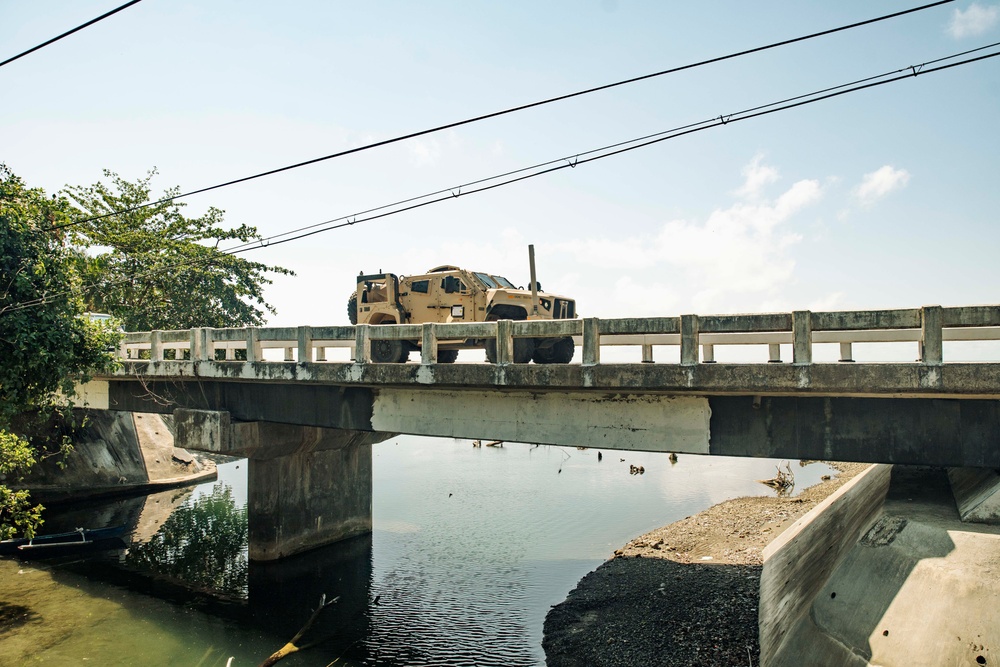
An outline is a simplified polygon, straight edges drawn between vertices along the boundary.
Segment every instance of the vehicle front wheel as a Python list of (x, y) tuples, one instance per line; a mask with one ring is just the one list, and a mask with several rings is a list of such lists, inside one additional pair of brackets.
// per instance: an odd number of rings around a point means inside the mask
[(377, 363), (405, 363), (409, 355), (409, 349), (404, 341), (396, 340), (371, 340), (371, 361)]

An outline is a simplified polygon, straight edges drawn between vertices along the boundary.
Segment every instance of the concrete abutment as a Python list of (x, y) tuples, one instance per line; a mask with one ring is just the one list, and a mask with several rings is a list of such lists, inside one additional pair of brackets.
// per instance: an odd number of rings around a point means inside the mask
[(248, 458), (249, 559), (257, 561), (272, 561), (334, 542), (371, 532), (372, 526), (372, 445), (393, 436), (389, 434), (263, 422), (232, 422), (228, 412), (178, 409), (174, 412), (178, 441), (185, 443), (186, 448)]

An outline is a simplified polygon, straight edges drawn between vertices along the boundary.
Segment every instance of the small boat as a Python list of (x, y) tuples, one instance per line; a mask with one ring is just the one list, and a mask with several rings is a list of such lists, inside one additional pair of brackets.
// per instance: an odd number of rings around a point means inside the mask
[(127, 529), (126, 525), (95, 529), (77, 528), (75, 531), (37, 536), (33, 538), (17, 538), (0, 541), (0, 555), (16, 555), (22, 558), (47, 558), (86, 552), (125, 548), (123, 537)]

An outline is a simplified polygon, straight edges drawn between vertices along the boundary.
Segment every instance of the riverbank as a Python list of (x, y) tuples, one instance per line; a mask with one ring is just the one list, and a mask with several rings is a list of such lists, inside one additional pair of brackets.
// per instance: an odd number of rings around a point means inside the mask
[(758, 665), (757, 607), (763, 548), (781, 532), (864, 469), (868, 464), (830, 463), (839, 473), (791, 498), (769, 497), (744, 497), (726, 501), (697, 514), (637, 537), (613, 553), (612, 558), (582, 579), (566, 600), (550, 610), (544, 624), (543, 646), (549, 667), (606, 667), (644, 664), (666, 666), (699, 665)]

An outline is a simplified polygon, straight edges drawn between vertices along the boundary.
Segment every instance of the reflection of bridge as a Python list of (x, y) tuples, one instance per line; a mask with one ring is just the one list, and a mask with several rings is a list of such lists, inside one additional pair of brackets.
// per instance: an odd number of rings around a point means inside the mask
[[(986, 469), (1000, 467), (1000, 361), (973, 364), (944, 361), (952, 341), (1000, 340), (1000, 306), (946, 308), (936, 306), (907, 310), (706, 316), (385, 326), (210, 329), (125, 334), (121, 370), (88, 386), (88, 399), (94, 408), (175, 413), (179, 446), (245, 455), (250, 458), (251, 555), (267, 560), (370, 529), (371, 444), (397, 433), (493, 439), (606, 448), (707, 454), (924, 464)], [(513, 364), (513, 338), (567, 337), (582, 343), (581, 362), (564, 365)], [(496, 338), (497, 364), (436, 364), (438, 341)], [(917, 362), (852, 362), (855, 343), (915, 342)], [(603, 346), (640, 345), (642, 362), (652, 362), (654, 346), (679, 346), (679, 363), (600, 363)], [(792, 363), (715, 363), (715, 348), (730, 345), (767, 345), (770, 362), (781, 362), (782, 346), (791, 346)], [(420, 347), (420, 363), (371, 364), (371, 340), (402, 339)], [(838, 347), (840, 362), (814, 363), (813, 348), (827, 344)], [(357, 361), (327, 362), (328, 348), (351, 347)], [(283, 360), (268, 360), (267, 348), (284, 349)]]

